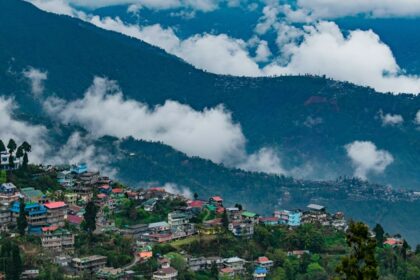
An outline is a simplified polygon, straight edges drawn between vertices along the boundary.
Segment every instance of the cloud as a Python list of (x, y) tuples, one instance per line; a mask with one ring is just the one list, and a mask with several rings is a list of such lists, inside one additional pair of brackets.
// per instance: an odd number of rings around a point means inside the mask
[(384, 115), (382, 111), (378, 112), (382, 122), (383, 127), (384, 126), (394, 126), (402, 124), (404, 121), (403, 117), (401, 115), (397, 114), (390, 114), (388, 113)]
[(181, 187), (174, 183), (166, 183), (163, 187), (167, 193), (175, 194), (180, 195), (189, 199), (191, 199), (193, 198), (193, 194), (191, 190), (189, 188), (185, 187)]
[(363, 15), (373, 17), (411, 17), (420, 15), (420, 0), (401, 0), (397, 1), (391, 0), (354, 0), (350, 1), (334, 0), (297, 0), (297, 7), (305, 13), (310, 15), (315, 18), (337, 18), (351, 16)]
[[(209, 34), (195, 35), (183, 40), (179, 39), (172, 28), (163, 28), (158, 24), (147, 26), (141, 26), (125, 24), (118, 18), (113, 19), (109, 17), (103, 18), (96, 16), (85, 18), (95, 25), (104, 29), (118, 32), (144, 41), (155, 46), (162, 48), (168, 52), (181, 58), (198, 68), (218, 74), (224, 74), (240, 76), (260, 76), (261, 72), (257, 63), (252, 59), (247, 48), (247, 43), (243, 40), (231, 38), (225, 34), (213, 35)], [(262, 42), (259, 48), (259, 58), (261, 58), (269, 52), (268, 48), (266, 43)]]
[(318, 22), (315, 26), (306, 26), (304, 29), (304, 34), (301, 42), (289, 44), (283, 51), (290, 60), (284, 66), (274, 63), (266, 67), (265, 70), (268, 74), (277, 75), (294, 75), (301, 74), (324, 75), (331, 78), (342, 81), (348, 81), (359, 85), (368, 86), (373, 88), (380, 92), (411, 93), (420, 93), (420, 78), (416, 76), (405, 75), (403, 70), (399, 67), (389, 47), (379, 40), (381, 39), (372, 30), (367, 31), (355, 30), (350, 32), (348, 36), (344, 35), (334, 22)]
[(418, 110), (418, 113), (417, 111), (416, 116), (414, 122), (418, 125), (420, 125), (420, 110)]
[(27, 68), (29, 69), (23, 71), (23, 75), (30, 81), (32, 93), (37, 97), (41, 95), (43, 93), (44, 89), (44, 81), (47, 80), (47, 75), (48, 73), (32, 67)]
[[(88, 164), (89, 169), (94, 170), (99, 170), (103, 174), (110, 176), (115, 176), (117, 173), (116, 169), (109, 167), (112, 160), (111, 156), (108, 152), (95, 145), (95, 139), (87, 135), (83, 135), (79, 132), (73, 132), (64, 144), (52, 155), (48, 158), (48, 162), (52, 164), (75, 164), (83, 162)], [(117, 155), (111, 155), (114, 159)]]
[(52, 12), (69, 15), (72, 15), (72, 7), (92, 9), (118, 5), (130, 5), (130, 10), (134, 11), (136, 9), (146, 8), (154, 10), (184, 9), (190, 9), (205, 12), (209, 12), (218, 9), (220, 3), (227, 2), (224, 0), (27, 0), (41, 8)]
[(47, 112), (64, 123), (74, 123), (82, 126), (97, 137), (108, 135), (119, 137), (133, 136), (138, 139), (163, 142), (191, 156), (198, 156), (220, 162), (238, 154), (244, 149), (245, 141), (240, 125), (233, 122), (231, 115), (223, 106), (196, 111), (190, 107), (174, 101), (167, 101), (163, 104), (151, 108), (145, 104), (132, 100), (125, 100), (116, 83), (102, 78), (95, 78), (93, 84), (85, 94), (84, 98), (69, 102), (55, 98), (48, 98), (44, 105)]
[(26, 141), (32, 145), (32, 150), (29, 155), (29, 159), (31, 162), (40, 163), (45, 159), (45, 156), (49, 149), (47, 138), (47, 127), (40, 125), (33, 125), (27, 122), (19, 120), (14, 117), (14, 113), (19, 109), (13, 100), (13, 99), (2, 97), (0, 97), (0, 137), (7, 146), (8, 139), (14, 139), (19, 146), (24, 141)]
[(282, 166), (281, 161), (278, 155), (273, 149), (269, 148), (263, 148), (255, 153), (250, 155), (245, 161), (238, 166), (239, 168), (250, 171), (262, 172), (276, 174), (287, 174), (286, 170), (284, 170)]
[(364, 179), (366, 179), (368, 174), (372, 172), (377, 174), (385, 172), (385, 170), (394, 160), (393, 156), (387, 151), (383, 150), (378, 150), (375, 144), (369, 141), (355, 141), (351, 143), (344, 146), (347, 152), (347, 156), (351, 159), (352, 163), (355, 167), (354, 176)]

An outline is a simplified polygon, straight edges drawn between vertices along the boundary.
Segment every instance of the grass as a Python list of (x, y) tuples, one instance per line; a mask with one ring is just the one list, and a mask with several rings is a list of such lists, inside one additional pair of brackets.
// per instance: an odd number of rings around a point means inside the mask
[(1, 170), (0, 173), (0, 184), (8, 182), (7, 181), (7, 175), (5, 170)]
[(215, 235), (205, 235), (199, 236), (200, 235), (196, 235), (177, 240), (174, 241), (169, 244), (179, 250), (183, 246), (190, 244), (196, 241), (202, 240), (203, 241), (209, 241), (215, 239)]

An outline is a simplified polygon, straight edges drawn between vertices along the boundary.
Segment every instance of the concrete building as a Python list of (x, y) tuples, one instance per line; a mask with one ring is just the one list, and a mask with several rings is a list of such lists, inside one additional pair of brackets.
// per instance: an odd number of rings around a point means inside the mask
[(73, 258), (71, 262), (71, 266), (74, 270), (78, 272), (82, 272), (86, 271), (95, 272), (99, 270), (101, 268), (105, 267), (107, 260), (107, 256), (93, 255), (89, 256), (80, 258)]
[(75, 235), (68, 231), (63, 229), (60, 229), (56, 226), (51, 226), (42, 228), (41, 243), (44, 249), (49, 250), (56, 252), (69, 251), (74, 251)]
[(4, 183), (0, 185), (0, 203), (10, 203), (19, 199), (20, 195), (20, 194), (18, 191), (16, 186), (12, 183)]
[(44, 205), (47, 210), (47, 223), (50, 225), (56, 225), (60, 227), (64, 226), (67, 213), (68, 206), (62, 201), (56, 201), (58, 202), (53, 202), (45, 203)]

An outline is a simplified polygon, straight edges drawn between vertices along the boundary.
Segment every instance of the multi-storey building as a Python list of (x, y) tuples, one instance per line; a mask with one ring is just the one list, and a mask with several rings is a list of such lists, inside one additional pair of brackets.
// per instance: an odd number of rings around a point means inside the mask
[(50, 225), (56, 225), (60, 227), (64, 226), (67, 213), (68, 206), (62, 201), (58, 201), (56, 202), (49, 202), (44, 204), (44, 205), (47, 210), (47, 223)]
[[(28, 229), (30, 233), (41, 233), (41, 228), (47, 225), (47, 211), (44, 206), (40, 204), (35, 202), (25, 203), (25, 212), (28, 224)], [(20, 211), (20, 202), (14, 202), (10, 209), (12, 220), (12, 222), (16, 222), (18, 216)]]
[(69, 251), (73, 251), (74, 248), (75, 236), (74, 234), (64, 229), (60, 229), (56, 226), (50, 226), (48, 227), (43, 227), (42, 230), (41, 241), (43, 249), (51, 250), (55, 252)]
[(107, 256), (93, 255), (89, 256), (80, 258), (73, 258), (71, 262), (71, 266), (75, 271), (79, 272), (88, 271), (92, 272), (97, 271), (101, 268), (105, 267), (107, 260)]
[(16, 187), (13, 183), (4, 183), (0, 185), (0, 203), (4, 202), (6, 203), (10, 203), (19, 199), (20, 195)]

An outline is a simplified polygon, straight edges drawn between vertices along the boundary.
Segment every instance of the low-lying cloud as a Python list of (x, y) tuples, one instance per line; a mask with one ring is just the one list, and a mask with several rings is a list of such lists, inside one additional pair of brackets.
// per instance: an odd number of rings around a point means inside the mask
[(382, 122), (383, 127), (384, 126), (394, 126), (402, 124), (404, 122), (404, 118), (401, 115), (397, 114), (391, 114), (389, 113), (385, 114), (384, 115), (382, 111), (378, 112)]
[(48, 74), (48, 73), (38, 69), (31, 67), (30, 67), (23, 71), (23, 74), (26, 79), (27, 78), (30, 83), (32, 93), (37, 97), (43, 93), (44, 89), (44, 81), (47, 80)]
[(350, 158), (355, 169), (354, 176), (364, 179), (367, 179), (368, 174), (372, 172), (378, 174), (383, 173), (385, 170), (394, 160), (393, 156), (387, 151), (378, 149), (375, 144), (369, 141), (355, 141), (351, 143), (346, 145), (345, 148), (347, 152), (347, 156)]
[(29, 156), (30, 162), (41, 163), (45, 158), (45, 156), (49, 149), (47, 138), (48, 129), (42, 125), (34, 125), (27, 122), (16, 119), (14, 115), (18, 108), (13, 99), (2, 97), (0, 97), (0, 137), (7, 146), (8, 139), (14, 139), (19, 146), (24, 141), (26, 141), (32, 145), (32, 150)]

